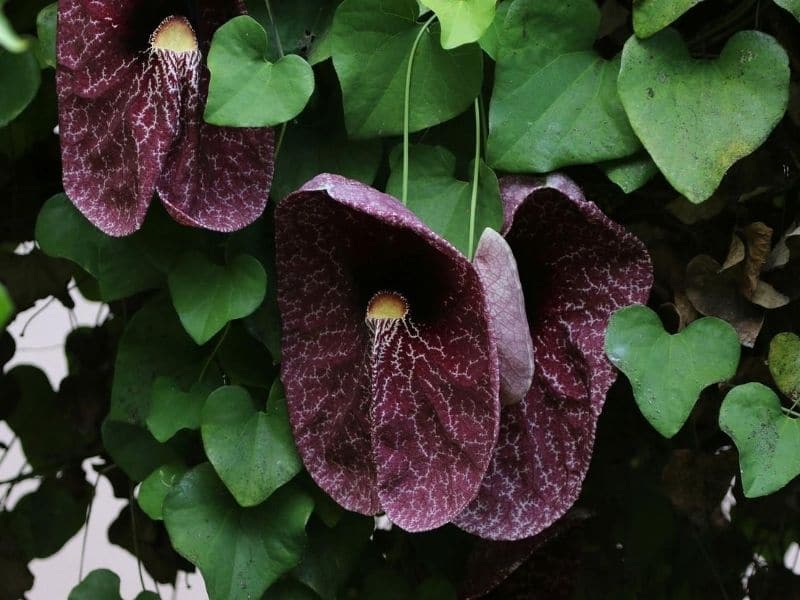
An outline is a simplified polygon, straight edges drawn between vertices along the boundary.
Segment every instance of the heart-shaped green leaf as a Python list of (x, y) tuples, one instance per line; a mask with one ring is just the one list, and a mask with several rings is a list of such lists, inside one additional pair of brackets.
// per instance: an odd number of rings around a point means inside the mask
[(306, 540), (305, 525), (313, 509), (313, 500), (294, 486), (285, 486), (271, 496), (268, 501), (254, 508), (241, 508), (216, 476), (210, 464), (204, 463), (186, 473), (165, 499), (163, 509), (164, 520), (174, 549), (197, 566), (203, 574), (210, 600), (250, 600), (260, 597), (271, 584), (299, 562)]
[(185, 329), (197, 344), (204, 344), (223, 328), (229, 321), (246, 317), (258, 308), (266, 294), (266, 274), (259, 261), (248, 255), (241, 255), (235, 258), (226, 266), (218, 266), (199, 252), (189, 252), (179, 259), (169, 274), (168, 283), (174, 306)]
[(268, 42), (266, 33), (259, 23), (247, 15), (233, 18), (219, 28), (214, 35), (208, 57), (208, 66), (211, 73), (208, 96), (204, 117), (207, 122), (222, 126), (245, 127), (268, 127), (289, 121), (301, 113), (314, 90), (314, 74), (309, 64), (298, 55), (287, 55), (272, 63), (267, 60)]
[(628, 156), (642, 147), (630, 126), (617, 94), (618, 59), (606, 62), (593, 48), (600, 20), (599, 10), (593, 0), (575, 0), (571, 2), (543, 2), (539, 0), (516, 0), (510, 7), (500, 34), (494, 88), (490, 110), (490, 131), (487, 148), (487, 160), (494, 168), (512, 171), (547, 172), (566, 165), (598, 162)]
[[(466, 255), (470, 255), (469, 240), (469, 229), (472, 183), (455, 178), (456, 158), (449, 150), (439, 147), (416, 145), (410, 149), (408, 207), (433, 230), (443, 236)], [(476, 244), (480, 233), (487, 227), (500, 231), (503, 221), (503, 211), (500, 199), (499, 184), (495, 173), (481, 161), (479, 175), (476, 220)], [(386, 189), (388, 193), (400, 198), (402, 191), (402, 147), (397, 146), (391, 154), (390, 161), (392, 171)], [(470, 163), (469, 172), (474, 170)]]
[(37, 94), (41, 81), (40, 66), (33, 51), (27, 50), (17, 54), (0, 48), (0, 88), (3, 92), (0, 96), (0, 127), (3, 127), (15, 119), (24, 110)]
[(757, 497), (772, 493), (780, 489), (800, 473), (800, 422), (783, 414), (779, 398), (770, 388), (758, 383), (750, 383), (735, 387), (728, 393), (720, 409), (719, 420), (720, 428), (732, 438), (739, 452), (743, 491), (747, 497)]
[(789, 90), (789, 71), (787, 54), (772, 37), (755, 31), (743, 31), (731, 36), (717, 61), (692, 60), (679, 34), (672, 30), (665, 30), (645, 41), (632, 36), (624, 46), (618, 84), (619, 94), (634, 130), (661, 171), (675, 189), (697, 204), (710, 197), (731, 165), (760, 146), (783, 116), (787, 106)]
[(154, 382), (151, 395), (149, 413), (145, 421), (148, 428), (158, 442), (166, 442), (182, 429), (198, 430), (201, 422), (200, 416), (203, 406), (208, 396), (213, 390), (213, 386), (201, 382), (194, 384), (188, 392), (184, 392), (176, 380), (171, 377), (158, 377)]
[(120, 581), (119, 576), (107, 569), (98, 569), (88, 574), (81, 583), (72, 590), (69, 595), (68, 600), (122, 600), (119, 591)]
[(97, 279), (102, 299), (106, 301), (117, 300), (160, 285), (164, 275), (142, 252), (138, 242), (139, 234), (122, 238), (112, 238), (93, 226), (75, 207), (64, 194), (57, 194), (49, 199), (40, 210), (36, 225), (36, 239), (43, 251), (50, 256), (65, 258), (76, 263)]
[(770, 344), (768, 359), (769, 369), (776, 384), (781, 391), (794, 402), (800, 400), (800, 337), (792, 333), (780, 333), (773, 338)]
[[(81, 583), (72, 590), (68, 596), (68, 600), (122, 600), (120, 593), (120, 577), (113, 572), (107, 569), (98, 569), (88, 574)], [(156, 593), (148, 591), (142, 591), (136, 596), (135, 600), (159, 600), (159, 596)]]
[(606, 334), (605, 349), (610, 361), (627, 376), (631, 383), (635, 399), (642, 413), (658, 432), (667, 438), (675, 435), (687, 419), (701, 392), (707, 386), (730, 378), (735, 374), (740, 355), (739, 340), (735, 330), (726, 322), (713, 317), (703, 318), (693, 322), (683, 331), (674, 335), (667, 333), (655, 312), (645, 306), (635, 305), (617, 311), (611, 318)]
[(137, 500), (141, 509), (153, 520), (163, 520), (163, 503), (165, 498), (187, 470), (187, 466), (177, 462), (163, 465), (155, 470), (142, 482), (138, 492)]
[(5, 287), (0, 283), (0, 332), (4, 331), (6, 325), (9, 321), (14, 311), (14, 305)]
[(281, 385), (277, 383), (272, 389), (265, 412), (259, 411), (247, 390), (236, 386), (220, 387), (208, 397), (202, 413), (202, 437), (207, 456), (228, 489), (240, 505), (247, 507), (260, 504), (277, 489), (290, 480), (301, 470), (302, 464), (296, 450), (289, 423), (286, 405)]
[(633, 25), (636, 35), (641, 38), (649, 37), (666, 27), (702, 0), (636, 0), (633, 4)]
[(800, 20), (800, 0), (775, 0), (775, 3), (791, 13), (799, 22)]
[[(403, 115), (406, 72), (412, 47), (423, 26), (417, 22), (419, 7), (416, 0), (344, 0), (337, 10), (331, 34), (332, 58), (342, 89), (346, 127), (351, 137), (362, 138), (397, 135), (403, 132)], [(416, 51), (412, 70), (409, 131), (416, 131), (447, 121), (467, 109), (480, 91), (482, 79), (482, 52), (477, 44), (466, 45), (451, 51), (445, 51), (439, 43), (439, 26), (434, 23), (423, 33)]]
[(423, 4), (432, 10), (437, 16), (441, 24), (441, 44), (444, 49), (451, 49), (466, 44), (478, 41), (491, 24), (495, 14), (496, 0), (423, 0)]
[[(103, 427), (103, 443), (115, 462), (134, 480), (141, 481), (160, 465), (174, 459), (174, 453), (156, 441), (144, 426), (149, 413), (152, 390), (156, 377), (165, 376), (173, 378), (184, 389), (190, 389), (197, 381), (213, 349), (199, 347), (186, 335), (167, 297), (160, 295), (141, 308), (129, 321), (119, 344), (114, 371), (110, 411)], [(217, 380), (220, 374), (212, 362), (205, 371), (204, 381)]]

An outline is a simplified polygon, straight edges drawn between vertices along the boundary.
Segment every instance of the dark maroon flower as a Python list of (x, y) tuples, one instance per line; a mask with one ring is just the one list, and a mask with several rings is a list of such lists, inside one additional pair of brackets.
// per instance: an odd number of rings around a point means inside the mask
[(221, 231), (239, 230), (259, 217), (265, 206), (273, 172), (273, 130), (216, 127), (203, 122), (209, 76), (203, 60), (215, 29), (229, 18), (243, 13), (243, 4), (236, 0), (60, 0), (58, 13), (57, 80), (64, 186), (68, 196), (89, 220), (109, 235), (123, 236), (140, 228), (155, 190), (169, 212), (179, 223)]
[(522, 402), (502, 407), (499, 441), (478, 496), (454, 522), (467, 531), (488, 539), (513, 540), (536, 535), (562, 516), (576, 500), (590, 462), (597, 420), (616, 372), (603, 354), (603, 340), (610, 315), (622, 306), (646, 302), (652, 283), (652, 267), (644, 244), (620, 226), (607, 218), (594, 203), (585, 200), (575, 184), (561, 175), (551, 175), (545, 180), (511, 177), (500, 182), (505, 208), (504, 235), (514, 254), (520, 274), (533, 343), (536, 370), (530, 390)]
[(321, 175), (282, 201), (276, 210), (276, 245), (278, 300), (283, 323), (282, 377), (297, 446), (307, 469), (318, 484), (345, 508), (368, 515), (384, 511), (393, 522), (410, 531), (430, 529), (448, 522), (475, 497), (488, 465), (499, 430), (499, 381), (497, 357), (480, 278), (468, 260), (392, 197), (358, 183), (334, 175)]

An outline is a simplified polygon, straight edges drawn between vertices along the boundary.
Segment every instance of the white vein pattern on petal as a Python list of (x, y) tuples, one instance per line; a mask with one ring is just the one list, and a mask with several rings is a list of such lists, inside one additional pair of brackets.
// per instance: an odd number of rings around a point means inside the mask
[(608, 389), (617, 375), (603, 353), (603, 340), (608, 319), (614, 310), (647, 299), (652, 283), (652, 270), (646, 249), (637, 239), (605, 216), (595, 205), (576, 194), (565, 195), (575, 184), (560, 176), (554, 187), (543, 187), (540, 180), (509, 178), (500, 183), (511, 220), (507, 235), (522, 270), (526, 261), (540, 261), (551, 274), (551, 282), (543, 282), (545, 297), (530, 318), (537, 370), (532, 388), (521, 404), (504, 407), (499, 439), (495, 455), (478, 497), (455, 522), (472, 533), (491, 539), (519, 539), (539, 533), (563, 515), (576, 500), (590, 462), (597, 421)]
[[(414, 405), (410, 415), (399, 414), (394, 387), (414, 386), (441, 394), (439, 388), (468, 373), (474, 389), (476, 373), (480, 369), (481, 383), (472, 393), (485, 399), (480, 431), (469, 433), (476, 440), (491, 438), (480, 457), (471, 459), (479, 465), (473, 470), (472, 496), (485, 469), (497, 430), (497, 369), (487, 325), (486, 342), (477, 353), (468, 333), (486, 322), (484, 302), (471, 299), (472, 311), (461, 315), (463, 335), (447, 342), (463, 346), (470, 359), (435, 370), (426, 367), (427, 378), (417, 377), (419, 369), (398, 366), (397, 360), (418, 364), (446, 363), (450, 357), (434, 350), (445, 343), (422, 334), (395, 336), (385, 357), (374, 366), (390, 371), (388, 377), (371, 378), (377, 395), (386, 397), (373, 403), (369, 363), (372, 342), (364, 322), (364, 310), (353, 296), (353, 275), (342, 268), (354, 237), (364, 236), (378, 224), (382, 235), (390, 231), (412, 231), (448, 259), (456, 280), (472, 273), (471, 297), (480, 281), (464, 257), (424, 226), (395, 200), (361, 184), (324, 174), (281, 202), (276, 220), (279, 273), (279, 303), (284, 324), (284, 362), (282, 373), (299, 450), (313, 478), (341, 504), (359, 512), (377, 512), (381, 504), (403, 528), (426, 528), (422, 519), (438, 518), (425, 505), (432, 501), (445, 505), (445, 512), (453, 509), (441, 497), (421, 499), (401, 511), (397, 497), (403, 495), (403, 481), (424, 472), (430, 474), (430, 456), (409, 465), (408, 452), (419, 451), (418, 440), (431, 436), (413, 433), (420, 407), (427, 404), (427, 418), (421, 424), (427, 431), (440, 426), (441, 412), (447, 422), (446, 408), (421, 401)], [(375, 463), (357, 462), (349, 472), (330, 459), (336, 455), (336, 434), (329, 441), (325, 435), (310, 435), (314, 423), (326, 426), (349, 408), (352, 412), (344, 422), (360, 424), (359, 434), (367, 439), (350, 440), (354, 448), (373, 444), (382, 480), (376, 483)], [(344, 388), (319, 378), (321, 370), (311, 364), (330, 364), (330, 351), (320, 343), (328, 339), (334, 323), (349, 342), (347, 357), (337, 365), (351, 383)], [(443, 469), (432, 474), (438, 490), (462, 486), (458, 469)], [(337, 236), (322, 234), (334, 219), (318, 207), (336, 204), (342, 208), (336, 219), (346, 219)], [(411, 439), (394, 437), (382, 424), (399, 421)], [(444, 299), (442, 304), (455, 308), (464, 304), (464, 300), (454, 296)], [(370, 481), (381, 502), (363, 497)], [(352, 451), (346, 456), (364, 458), (364, 454)], [(415, 346), (421, 336), (427, 338), (421, 347)], [(447, 453), (438, 448), (434, 460)], [(365, 394), (359, 401), (352, 400), (356, 394)], [(370, 414), (378, 423), (370, 427)], [(331, 311), (338, 311), (333, 321)]]

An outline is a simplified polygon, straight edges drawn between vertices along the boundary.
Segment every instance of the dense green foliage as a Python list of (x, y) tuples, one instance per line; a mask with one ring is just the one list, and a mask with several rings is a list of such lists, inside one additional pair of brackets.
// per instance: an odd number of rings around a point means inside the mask
[[(549, 531), (494, 594), (495, 598), (788, 598), (800, 595), (800, 578), (783, 564), (787, 549), (800, 539), (800, 226), (800, 2), (789, 0), (326, 0), (247, 1), (250, 12), (217, 29), (207, 60), (211, 76), (205, 120), (232, 127), (276, 126), (277, 154), (270, 203), (263, 217), (247, 228), (227, 235), (177, 225), (155, 202), (141, 230), (126, 238), (109, 238), (88, 222), (62, 192), (55, 86), (56, 5), (44, 0), (0, 0), (0, 367), (0, 416), (19, 442), (27, 462), (18, 479), (39, 479), (39, 487), (9, 507), (10, 481), (0, 485), (0, 600), (20, 599), (33, 584), (29, 561), (51, 556), (86, 525), (96, 476), (109, 479), (117, 496), (132, 502), (109, 531), (110, 541), (131, 551), (157, 582), (174, 584), (180, 571), (199, 569), (211, 599), (452, 599), (484, 570), (499, 582), (507, 564), (475, 563), (484, 543), (450, 525), (421, 535), (373, 527), (373, 519), (344, 511), (322, 492), (305, 472), (293, 440), (280, 378), (280, 323), (276, 301), (273, 214), (279, 200), (318, 173), (332, 172), (363, 181), (402, 199), (426, 224), (470, 257), (483, 228), (502, 229), (500, 176), (564, 171), (608, 214), (643, 239), (653, 259), (656, 281), (649, 305), (617, 312), (605, 338), (609, 359), (626, 375), (613, 387), (599, 425), (594, 459), (577, 506)], [(16, 353), (8, 322), (17, 334), (45, 301), (73, 308), (75, 294), (109, 305), (108, 316), (93, 327), (76, 328), (62, 341), (70, 372), (54, 390), (38, 366), (7, 366)], [(86, 575), (69, 600), (120, 598), (118, 576), (104, 569)], [(512, 563), (513, 545), (498, 550)], [(88, 482), (84, 467), (98, 456)], [(137, 600), (156, 598), (144, 589)]]

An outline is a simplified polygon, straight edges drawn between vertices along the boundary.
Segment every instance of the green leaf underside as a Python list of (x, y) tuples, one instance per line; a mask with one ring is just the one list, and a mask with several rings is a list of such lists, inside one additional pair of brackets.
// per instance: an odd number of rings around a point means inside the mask
[(734, 375), (740, 359), (739, 340), (735, 330), (726, 322), (710, 316), (693, 322), (683, 331), (674, 335), (667, 333), (655, 312), (645, 306), (635, 305), (617, 311), (611, 318), (606, 335), (605, 348), (610, 361), (629, 378), (639, 410), (656, 430), (667, 438), (675, 435), (686, 421), (702, 390), (711, 384), (726, 380)]
[(441, 44), (444, 49), (451, 49), (466, 44), (478, 41), (491, 24), (495, 15), (496, 0), (424, 0), (424, 4), (436, 14), (441, 26)]
[(800, 400), (800, 337), (792, 333), (780, 333), (771, 340), (768, 357), (769, 370), (778, 388), (793, 402)]
[[(41, 76), (39, 64), (34, 53), (28, 49), (17, 54), (0, 48), (0, 90), (4, 90), (0, 97), (0, 127), (3, 127), (19, 116), (35, 97), (41, 82)], [(0, 30), (2, 30), (2, 22), (4, 18), (0, 13)]]
[(259, 23), (247, 15), (230, 20), (215, 32), (208, 58), (208, 66), (211, 73), (208, 97), (204, 117), (207, 122), (222, 126), (247, 127), (268, 127), (289, 121), (301, 113), (314, 90), (314, 76), (312, 68), (302, 57), (292, 54), (282, 57), (274, 63), (267, 60), (268, 42), (266, 33)]
[(619, 187), (628, 195), (643, 186), (658, 173), (658, 168), (646, 153), (641, 153), (633, 156), (606, 162), (599, 165), (609, 179)]
[(603, 60), (592, 48), (599, 24), (600, 12), (592, 0), (571, 0), (555, 3), (544, 3), (537, 0), (517, 0), (510, 8), (505, 20), (497, 53), (497, 65), (490, 114), (487, 161), (493, 168), (517, 172), (547, 172), (566, 165), (591, 163), (625, 157), (640, 149), (641, 145), (630, 126), (617, 94), (618, 58), (611, 61)]
[(139, 489), (137, 500), (141, 509), (153, 520), (163, 520), (163, 503), (165, 498), (187, 470), (186, 466), (181, 463), (170, 463), (159, 467), (148, 476), (142, 483)]
[[(396, 135), (403, 133), (403, 109), (406, 72), (411, 48), (422, 27), (417, 21), (418, 7), (416, 0), (345, 0), (337, 10), (331, 34), (332, 59), (342, 88), (346, 127), (351, 138), (363, 138)], [(417, 131), (446, 121), (465, 111), (479, 93), (482, 80), (482, 53), (477, 44), (469, 44), (450, 51), (442, 49), (439, 40), (439, 26), (434, 23), (422, 36), (416, 53), (412, 72), (411, 91), (410, 131)]]
[(636, 35), (641, 38), (646, 38), (656, 33), (669, 25), (690, 9), (703, 0), (636, 0), (633, 4), (633, 25)]
[(758, 383), (750, 383), (735, 387), (728, 393), (720, 409), (719, 420), (720, 428), (732, 438), (738, 450), (743, 490), (747, 497), (763, 496), (779, 490), (800, 473), (800, 421), (783, 415), (779, 398), (770, 388)]
[(212, 262), (201, 253), (192, 251), (186, 254), (175, 264), (168, 277), (169, 288), (176, 311), (185, 329), (198, 345), (202, 345), (223, 329), (229, 321), (246, 317), (255, 311), (264, 299), (266, 291), (266, 273), (258, 260), (248, 255), (239, 255), (226, 266), (220, 266)]
[(675, 189), (697, 204), (710, 197), (731, 165), (760, 146), (783, 116), (788, 102), (789, 84), (789, 69), (787, 54), (774, 39), (762, 33), (751, 31), (740, 32), (730, 38), (718, 60), (704, 61), (691, 59), (679, 34), (672, 30), (665, 30), (647, 40), (629, 39), (624, 48), (619, 79), (619, 93), (632, 126), (656, 164)]
[(188, 560), (197, 565), (203, 575), (210, 600), (248, 600), (260, 597), (271, 584), (299, 562), (306, 541), (304, 529), (313, 508), (313, 500), (293, 486), (283, 486), (266, 502), (254, 508), (243, 508), (238, 505), (215, 474), (210, 464), (205, 463), (187, 472), (164, 500), (163, 516), (173, 547)]
[[(442, 147), (415, 145), (410, 148), (408, 207), (418, 215), (429, 227), (449, 241), (463, 253), (469, 255), (469, 225), (472, 182), (455, 179), (456, 158), (450, 151)], [(477, 213), (475, 230), (479, 234), (487, 227), (500, 231), (502, 226), (503, 214), (497, 177), (490, 168), (481, 162), (478, 185)], [(386, 192), (399, 198), (402, 190), (402, 148), (397, 146), (390, 156), (391, 175), (387, 183)], [(471, 163), (468, 171), (472, 173), (473, 167)]]
[(238, 503), (243, 506), (254, 506), (261, 503), (280, 487), (292, 479), (303, 467), (296, 450), (288, 419), (288, 414), (280, 383), (273, 387), (265, 412), (259, 411), (245, 388), (233, 386), (219, 388), (209, 396), (202, 413), (202, 437), (207, 456), (218, 474)]

